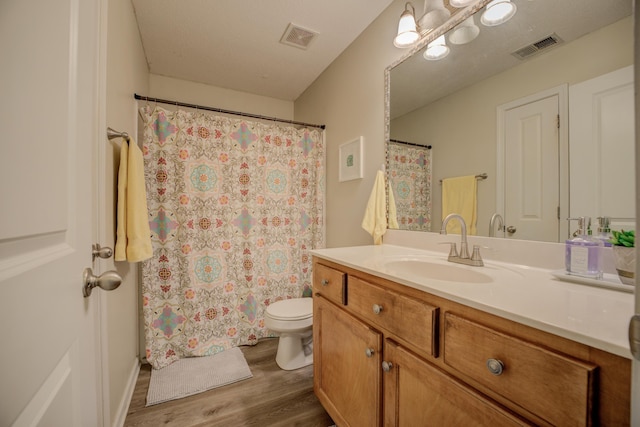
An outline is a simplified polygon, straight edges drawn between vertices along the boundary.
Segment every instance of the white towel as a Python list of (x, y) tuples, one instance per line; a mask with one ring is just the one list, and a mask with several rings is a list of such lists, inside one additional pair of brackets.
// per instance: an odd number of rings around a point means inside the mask
[(142, 152), (133, 139), (128, 142), (123, 139), (121, 150), (118, 181), (117, 222), (115, 254), (114, 260), (119, 261), (139, 262), (148, 259), (152, 256), (152, 250), (146, 196), (143, 159)]
[(362, 228), (372, 235), (375, 245), (382, 244), (382, 237), (386, 231), (387, 227), (386, 210), (386, 205), (385, 182), (384, 172), (378, 170), (375, 180), (373, 188), (367, 204), (364, 217), (362, 221)]

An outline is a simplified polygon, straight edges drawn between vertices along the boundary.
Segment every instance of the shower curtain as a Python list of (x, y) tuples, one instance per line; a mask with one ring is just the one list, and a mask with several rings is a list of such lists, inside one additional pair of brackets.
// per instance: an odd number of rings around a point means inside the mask
[(322, 131), (231, 118), (200, 111), (168, 110), (148, 105), (140, 110), (144, 122), (143, 143), (146, 186), (154, 257), (144, 262), (142, 270), (142, 293), (147, 359), (156, 370), (168, 365), (179, 358), (210, 355), (238, 345), (253, 344), (270, 333), (264, 326), (265, 309), (270, 303), (280, 300), (311, 295), (311, 256), (308, 250), (324, 247), (324, 144)]
[(396, 205), (397, 220), (400, 229), (416, 231), (431, 231), (431, 201), (432, 169), (431, 150), (425, 147), (402, 144), (391, 141), (388, 145), (389, 181)]

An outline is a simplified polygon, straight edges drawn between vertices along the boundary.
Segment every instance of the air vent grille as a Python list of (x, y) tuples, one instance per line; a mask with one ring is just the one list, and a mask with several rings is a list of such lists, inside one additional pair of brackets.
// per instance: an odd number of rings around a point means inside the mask
[(281, 43), (303, 49), (307, 49), (308, 47), (318, 34), (311, 30), (300, 27), (290, 23), (284, 33), (280, 41)]
[(556, 34), (554, 33), (549, 36), (542, 39), (522, 48), (512, 53), (513, 56), (520, 59), (524, 59), (538, 53), (543, 50), (562, 43), (562, 39)]

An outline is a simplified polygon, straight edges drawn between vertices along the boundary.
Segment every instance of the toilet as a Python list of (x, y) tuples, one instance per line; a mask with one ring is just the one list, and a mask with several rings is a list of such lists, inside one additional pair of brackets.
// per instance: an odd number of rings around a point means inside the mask
[(306, 297), (278, 301), (269, 305), (266, 310), (265, 319), (265, 327), (271, 331), (279, 334), (279, 341), (276, 358), (277, 365), (284, 370), (294, 370), (313, 364), (312, 343), (312, 331), (313, 311), (312, 298)]

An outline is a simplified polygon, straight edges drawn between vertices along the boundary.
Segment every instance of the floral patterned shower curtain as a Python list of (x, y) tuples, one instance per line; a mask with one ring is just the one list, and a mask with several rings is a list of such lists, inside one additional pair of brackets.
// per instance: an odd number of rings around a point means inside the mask
[(390, 176), (390, 183), (396, 204), (397, 218), (400, 229), (416, 231), (430, 231), (431, 225), (431, 201), (432, 169), (431, 150), (426, 147), (408, 145), (391, 141), (388, 145), (388, 157)]
[(210, 355), (234, 346), (257, 343), (258, 339), (271, 334), (264, 326), (264, 312), (269, 304), (278, 300), (311, 295), (311, 257), (308, 250), (324, 247), (324, 147), (322, 131), (224, 117), (205, 112), (171, 111), (147, 105), (140, 110), (144, 119), (143, 146), (150, 225), (154, 252), (152, 258), (142, 265), (142, 291), (146, 344), (146, 357), (154, 368), (159, 369), (182, 357)]

